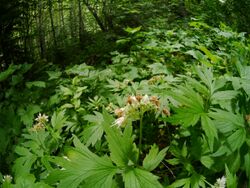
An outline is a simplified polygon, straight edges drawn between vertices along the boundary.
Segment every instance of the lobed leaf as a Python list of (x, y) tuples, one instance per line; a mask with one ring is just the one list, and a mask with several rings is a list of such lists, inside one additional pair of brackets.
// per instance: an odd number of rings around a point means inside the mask
[(149, 170), (147, 171), (151, 171), (155, 169), (160, 163), (164, 158), (168, 149), (168, 148), (169, 147), (165, 148), (159, 152), (159, 151), (158, 147), (154, 144), (151, 148), (149, 152), (146, 156), (143, 161), (143, 165), (144, 169)]

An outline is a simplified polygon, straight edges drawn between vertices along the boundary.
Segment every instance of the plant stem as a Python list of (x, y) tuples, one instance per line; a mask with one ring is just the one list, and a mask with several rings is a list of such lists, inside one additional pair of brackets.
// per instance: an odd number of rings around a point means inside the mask
[(140, 119), (139, 135), (139, 157), (142, 149), (142, 135), (143, 121), (143, 114), (141, 114)]

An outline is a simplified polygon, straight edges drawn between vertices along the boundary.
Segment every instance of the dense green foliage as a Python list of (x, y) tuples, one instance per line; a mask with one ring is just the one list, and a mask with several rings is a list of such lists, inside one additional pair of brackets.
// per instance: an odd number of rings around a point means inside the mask
[(196, 188), (201, 187), (250, 187), (250, 68), (249, 15), (243, 13), (250, 5), (248, 0), (243, 2), (230, 0), (223, 2), (215, 0), (211, 1), (202, 0), (170, 1), (166, 2), (161, 0), (133, 1), (124, 0), (120, 1), (77, 1), (11, 1), (0, 2), (0, 27), (1, 31), (0, 48), (0, 186), (4, 188), (63, 187), (106, 187), (144, 188), (161, 187), (173, 188), (182, 187)]

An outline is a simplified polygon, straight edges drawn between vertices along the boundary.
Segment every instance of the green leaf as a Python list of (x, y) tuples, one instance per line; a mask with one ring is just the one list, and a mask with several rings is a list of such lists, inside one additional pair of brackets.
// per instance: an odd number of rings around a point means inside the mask
[(236, 61), (236, 66), (241, 78), (240, 79), (234, 78), (233, 82), (234, 81), (235, 83), (235, 81), (239, 82), (241, 86), (245, 91), (248, 95), (249, 97), (250, 95), (250, 76), (249, 78), (250, 72), (250, 66), (246, 66), (242, 65), (239, 61)]
[(160, 63), (155, 63), (147, 66), (151, 69), (153, 75), (160, 74), (169, 74), (169, 70), (168, 72), (167, 67)]
[(168, 147), (163, 149), (159, 152), (159, 151), (158, 147), (154, 144), (151, 148), (149, 152), (146, 156), (143, 161), (143, 165), (144, 169), (149, 170), (147, 171), (151, 171), (155, 169), (160, 163), (164, 158), (168, 149)]
[(230, 188), (236, 188), (237, 186), (237, 179), (236, 175), (230, 172), (227, 166), (228, 165), (225, 165), (226, 177), (226, 184), (227, 186), (225, 187)]
[(65, 110), (61, 110), (63, 111), (55, 112), (54, 112), (51, 118), (51, 123), (53, 128), (54, 127), (55, 130), (61, 130), (62, 127), (66, 126), (67, 118), (67, 116), (65, 114)]
[(212, 69), (210, 68), (204, 67), (206, 66), (201, 67), (195, 66), (194, 69), (196, 73), (202, 81), (209, 89), (211, 94), (212, 93), (214, 92), (213, 80), (214, 81)]
[(103, 135), (104, 131), (102, 126), (100, 125), (91, 125), (87, 127), (86, 127), (83, 132), (83, 136), (86, 141), (86, 146), (90, 146), (90, 145), (94, 146), (98, 140), (100, 140)]
[(203, 165), (209, 169), (210, 169), (213, 164), (214, 164), (214, 160), (209, 156), (202, 156), (200, 160)]
[(128, 72), (123, 75), (124, 78), (129, 80), (133, 80), (140, 77), (138, 73), (138, 69), (135, 67), (131, 67), (129, 72)]
[(62, 74), (62, 72), (58, 71), (46, 71), (46, 72), (49, 76), (49, 80), (58, 79)]
[(127, 27), (125, 30), (126, 32), (132, 34), (133, 34), (141, 30), (142, 27), (140, 26), (135, 28)]
[(248, 96), (250, 96), (250, 79), (241, 79), (240, 82), (241, 80), (241, 84), (243, 88), (244, 89)]
[(208, 88), (203, 84), (201, 82), (194, 79), (190, 77), (185, 77), (186, 81), (187, 80), (191, 87), (192, 87), (196, 90), (200, 92), (202, 94), (206, 96), (210, 96), (210, 92)]
[(188, 154), (188, 149), (186, 145), (186, 142), (185, 142), (182, 147), (181, 154), (182, 157), (186, 158)]
[(83, 136), (87, 146), (91, 145), (94, 146), (98, 140), (100, 140), (103, 135), (104, 131), (104, 127), (103, 126), (104, 120), (102, 114), (98, 112), (95, 112), (95, 115), (88, 115), (84, 116), (84, 119), (87, 120), (92, 123), (92, 124), (85, 128), (83, 132)]
[(250, 167), (249, 169), (250, 165), (250, 153), (248, 153), (244, 155), (244, 168), (246, 172), (247, 177), (249, 178), (250, 176)]
[(188, 188), (190, 187), (190, 182), (191, 184), (190, 178), (185, 178), (177, 180), (175, 182), (168, 186), (166, 187), (169, 188), (173, 188), (184, 187), (184, 186)]
[(131, 168), (133, 169), (128, 169), (122, 174), (124, 182), (125, 182), (125, 188), (162, 188), (162, 185), (156, 180), (158, 179), (157, 176), (154, 175), (147, 171), (141, 169), (135, 168)]
[(240, 149), (240, 148), (245, 141), (246, 139), (246, 132), (244, 128), (242, 128), (237, 130), (227, 138), (227, 142), (229, 146), (233, 152), (238, 149)]
[(240, 114), (234, 114), (234, 113), (222, 110), (216, 109), (217, 110), (213, 112), (209, 112), (209, 116), (213, 118), (214, 119), (214, 123), (217, 129), (221, 132), (225, 134), (225, 133), (229, 133), (234, 130), (238, 128), (243, 128), (244, 126), (244, 119), (242, 115)]
[(203, 114), (201, 117), (201, 122), (202, 128), (204, 131), (207, 137), (211, 152), (212, 150), (213, 152), (213, 146), (215, 137), (217, 140), (218, 138), (217, 130), (216, 128), (213, 121), (206, 115), (208, 114)]
[(73, 74), (73, 75), (86, 76), (86, 78), (89, 74), (90, 70), (92, 70), (95, 68), (92, 66), (87, 65), (85, 63), (78, 65), (74, 65), (74, 66), (66, 70), (65, 72), (70, 75)]
[(205, 177), (199, 174), (195, 173), (191, 176), (190, 180), (191, 182), (191, 186), (189, 187), (194, 188), (198, 188), (203, 187), (201, 188), (206, 188), (205, 183)]
[(70, 89), (61, 85), (60, 84), (60, 89), (62, 92), (64, 96), (69, 96), (67, 95), (71, 96), (75, 93)]
[(36, 184), (35, 180), (36, 180), (33, 174), (30, 174), (26, 175), (22, 175), (17, 177), (16, 180), (16, 184), (13, 185), (13, 188), (49, 188), (52, 187), (42, 182), (37, 182)]
[(200, 51), (196, 50), (190, 50), (185, 53), (190, 55), (197, 60), (208, 67), (212, 67), (212, 65), (207, 59)]
[(234, 153), (230, 155), (228, 159), (229, 159), (228, 162), (229, 160), (228, 165), (227, 163), (229, 169), (231, 173), (237, 173), (237, 172), (239, 169), (241, 165), (241, 155), (239, 151), (235, 151)]
[(113, 165), (111, 160), (107, 157), (100, 157), (93, 153), (75, 137), (74, 142), (75, 148), (70, 148), (67, 152), (67, 158), (56, 157), (50, 161), (54, 162), (58, 164), (62, 167), (62, 170), (56, 170), (51, 173), (47, 179), (47, 182), (52, 183), (56, 183), (54, 182), (60, 181), (57, 187), (62, 188), (66, 188), (70, 187), (73, 188), (77, 188), (82, 183), (84, 183), (84, 187), (93, 188), (100, 188), (98, 187), (108, 188), (113, 187), (114, 183), (113, 176), (117, 173), (117, 168)]
[(29, 105), (24, 108), (19, 108), (18, 110), (18, 114), (20, 117), (22, 122), (29, 127), (31, 127), (33, 123), (34, 118), (34, 114), (35, 114), (41, 111), (41, 110), (40, 106), (31, 104)]
[(218, 56), (213, 54), (204, 46), (199, 46), (198, 49), (205, 53), (208, 58), (214, 63), (219, 63), (222, 59), (222, 58)]
[(30, 152), (29, 149), (22, 147), (17, 146), (15, 149), (15, 152), (21, 156), (15, 160), (15, 163), (13, 168), (17, 177), (23, 175), (29, 174), (32, 167), (37, 158), (37, 156)]
[(10, 65), (7, 70), (6, 70), (2, 72), (0, 72), (0, 82), (4, 81), (5, 80), (17, 70), (21, 68), (19, 67), (22, 65), (16, 65), (10, 64)]
[(231, 153), (228, 147), (227, 147), (223, 145), (216, 151), (216, 152), (211, 155), (212, 156), (214, 157), (218, 157), (226, 154), (227, 153)]
[(200, 114), (197, 114), (192, 111), (188, 108), (180, 108), (174, 111), (176, 111), (176, 114), (173, 115), (168, 118), (168, 121), (175, 125), (181, 124), (182, 125), (185, 127), (193, 126), (196, 125), (200, 118)]
[(107, 136), (106, 136), (109, 147), (111, 153), (110, 156), (112, 160), (116, 165), (120, 167), (127, 166), (131, 163), (136, 164), (138, 155), (138, 150), (134, 144), (133, 145), (132, 126), (130, 125), (126, 125), (124, 132), (123, 132), (119, 129), (115, 127), (111, 127), (112, 123), (113, 125), (114, 119), (105, 111), (104, 110), (103, 116), (104, 120), (105, 120), (103, 125)]
[(227, 90), (225, 91), (218, 91), (214, 93), (211, 97), (212, 102), (216, 101), (225, 100), (231, 100), (237, 96), (238, 92), (233, 90)]
[(181, 104), (178, 105), (181, 107), (174, 108), (175, 114), (169, 117), (168, 120), (169, 121), (174, 124), (181, 124), (186, 127), (193, 126), (199, 121), (201, 114), (205, 113), (203, 98), (196, 91), (192, 89), (192, 87), (187, 84), (188, 85), (183, 86), (179, 86), (176, 90), (169, 92), (169, 95)]
[(29, 89), (33, 87), (33, 86), (37, 87), (44, 88), (46, 87), (46, 83), (42, 81), (34, 81), (30, 82), (26, 82), (27, 89), (28, 87)]
[(181, 163), (180, 159), (176, 158), (172, 158), (174, 159), (168, 159), (167, 162), (172, 165), (177, 165)]

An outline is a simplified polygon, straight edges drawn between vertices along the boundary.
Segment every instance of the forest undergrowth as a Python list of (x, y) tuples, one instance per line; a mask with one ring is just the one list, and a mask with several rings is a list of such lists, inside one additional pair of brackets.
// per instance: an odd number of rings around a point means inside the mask
[(201, 21), (194, 19), (186, 23), (184, 27), (165, 28), (155, 27), (128, 27), (123, 30), (125, 34), (117, 39), (112, 48), (114, 50), (101, 60), (100, 64), (81, 63), (62, 66), (41, 60), (37, 63), (10, 64), (6, 69), (0, 72), (0, 182), (2, 188), (44, 188), (48, 187), (73, 188), (81, 187), (102, 188), (120, 187), (131, 188), (175, 188), (179, 187), (192, 188), (205, 187), (220, 188), (250, 187), (250, 44), (247, 34), (234, 31), (223, 23), (217, 27), (212, 27)]

